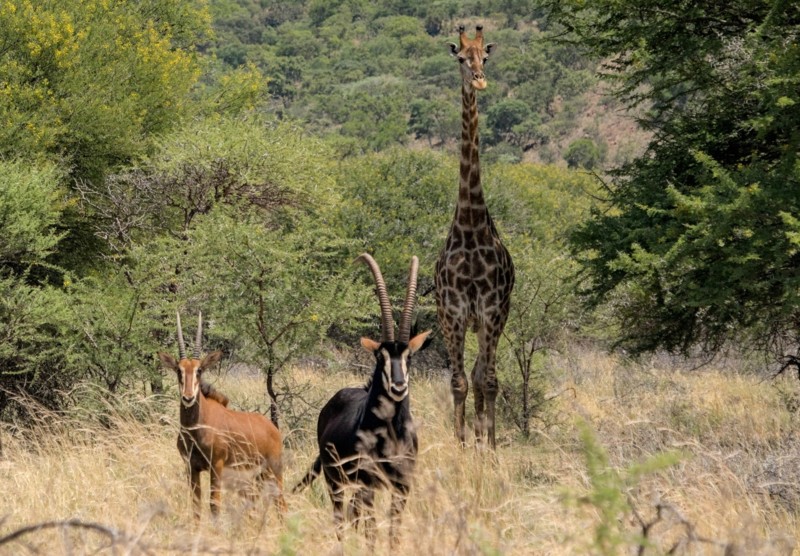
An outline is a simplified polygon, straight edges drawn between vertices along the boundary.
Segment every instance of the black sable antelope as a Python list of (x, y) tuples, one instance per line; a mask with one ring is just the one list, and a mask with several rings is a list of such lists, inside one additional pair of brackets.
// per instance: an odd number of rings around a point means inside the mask
[(418, 448), (418, 443), (410, 408), (408, 374), (411, 356), (427, 345), (430, 330), (410, 338), (411, 318), (415, 302), (418, 261), (416, 256), (412, 258), (405, 302), (399, 326), (399, 339), (395, 341), (391, 306), (381, 271), (372, 257), (364, 252), (357, 260), (363, 261), (370, 267), (376, 283), (382, 318), (382, 337), (380, 342), (365, 338), (361, 338), (361, 345), (376, 356), (376, 365), (372, 376), (364, 388), (345, 388), (336, 393), (322, 409), (318, 421), (317, 430), (319, 453), (312, 468), (295, 488), (294, 493), (302, 490), (323, 471), (333, 504), (337, 535), (341, 538), (345, 489), (348, 484), (356, 489), (348, 507), (348, 519), (357, 523), (363, 519), (368, 540), (373, 544), (375, 537), (373, 506), (375, 488), (389, 488), (391, 492), (390, 542), (396, 543), (399, 521), (407, 500)]

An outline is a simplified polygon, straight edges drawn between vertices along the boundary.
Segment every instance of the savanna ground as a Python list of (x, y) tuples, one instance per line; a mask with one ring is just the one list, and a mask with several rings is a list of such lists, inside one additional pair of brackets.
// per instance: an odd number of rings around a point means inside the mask
[[(794, 554), (800, 532), (800, 385), (793, 376), (770, 380), (712, 368), (686, 372), (655, 360), (647, 364), (631, 364), (593, 350), (577, 351), (552, 363), (555, 396), (530, 441), (519, 438), (509, 422), (501, 422), (496, 459), (471, 447), (463, 451), (452, 436), (449, 382), (445, 375), (414, 376), (411, 397), (421, 445), (414, 489), (404, 517), (399, 552), (415, 554), (661, 554), (673, 550), (680, 554)], [(321, 480), (298, 496), (288, 493), (315, 457), (314, 416), (302, 419), (303, 426), (285, 431), (288, 514), (281, 523), (273, 506), (262, 500), (253, 505), (231, 491), (223, 494), (223, 515), (214, 523), (208, 517), (206, 476), (204, 484), (204, 516), (198, 527), (193, 524), (184, 469), (176, 449), (178, 401), (173, 385), (165, 398), (128, 397), (99, 410), (57, 416), (40, 412), (35, 428), (1, 428), (3, 492), (0, 508), (0, 554), (369, 554), (363, 536), (350, 530), (340, 545), (334, 534), (330, 503)], [(244, 373), (227, 373), (213, 379), (238, 408), (265, 407), (261, 379)], [(310, 385), (305, 397), (324, 399), (343, 386), (359, 384), (363, 379), (345, 371), (294, 369), (292, 380)], [(379, 530), (376, 553), (388, 553), (388, 497), (377, 498)], [(679, 461), (655, 471), (640, 465), (665, 452), (679, 453)], [(4, 537), (36, 523), (46, 526), (6, 541)], [(50, 526), (49, 522), (73, 519), (73, 526)]]

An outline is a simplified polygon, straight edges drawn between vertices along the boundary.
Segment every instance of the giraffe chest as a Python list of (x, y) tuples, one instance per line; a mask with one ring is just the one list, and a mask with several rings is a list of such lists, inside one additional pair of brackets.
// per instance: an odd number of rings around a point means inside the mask
[(494, 308), (500, 308), (507, 305), (514, 282), (513, 266), (507, 250), (500, 244), (495, 244), (490, 247), (480, 247), (473, 249), (461, 248), (443, 251), (437, 263), (435, 276), (437, 300), (439, 305), (446, 306), (458, 311), (463, 317), (468, 319), (482, 315)]

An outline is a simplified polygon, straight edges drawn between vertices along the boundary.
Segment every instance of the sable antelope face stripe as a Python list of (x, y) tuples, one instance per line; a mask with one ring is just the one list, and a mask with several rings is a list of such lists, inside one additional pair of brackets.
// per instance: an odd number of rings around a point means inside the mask
[(399, 357), (393, 359), (385, 348), (381, 348), (380, 352), (384, 363), (382, 371), (382, 381), (385, 390), (393, 401), (399, 402), (408, 396), (408, 367), (407, 363), (410, 352), (409, 349), (404, 350)]

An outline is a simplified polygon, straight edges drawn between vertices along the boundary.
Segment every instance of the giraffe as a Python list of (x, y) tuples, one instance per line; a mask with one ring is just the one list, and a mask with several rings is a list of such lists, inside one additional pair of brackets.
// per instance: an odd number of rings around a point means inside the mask
[(471, 373), (476, 413), (473, 427), (479, 447), (488, 437), (489, 446), (495, 450), (495, 405), (498, 389), (496, 370), (496, 349), (508, 316), (515, 274), (511, 256), (502, 243), (486, 206), (480, 179), (478, 122), (476, 91), (486, 89), (486, 80), (483, 68), (494, 45), (484, 43), (482, 26), (477, 26), (474, 39), (469, 39), (462, 24), (459, 28), (460, 45), (450, 44), (451, 53), (460, 63), (462, 82), (462, 124), (459, 190), (454, 218), (447, 238), (435, 267), (435, 289), (438, 321), (446, 344), (451, 372), (451, 388), (454, 401), (454, 424), (456, 437), (465, 445), (465, 406), (469, 385), (464, 369), (464, 341), (468, 328), (477, 333), (479, 352)]

